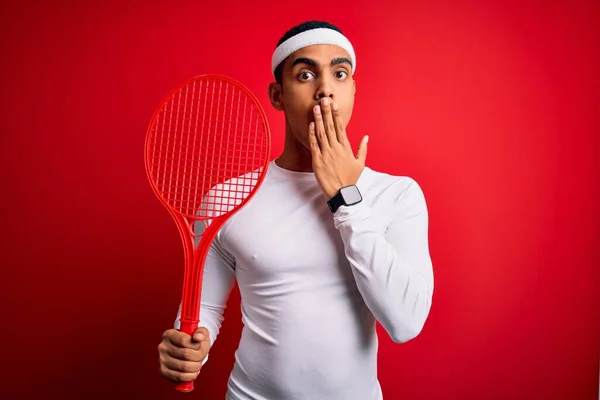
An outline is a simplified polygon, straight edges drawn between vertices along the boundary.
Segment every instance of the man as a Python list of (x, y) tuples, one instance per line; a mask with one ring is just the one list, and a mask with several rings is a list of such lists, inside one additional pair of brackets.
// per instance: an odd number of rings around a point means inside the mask
[[(286, 130), (284, 152), (270, 164), (266, 178), (254, 198), (221, 229), (207, 257), (204, 275), (199, 328), (192, 337), (175, 329), (166, 330), (159, 348), (162, 375), (175, 382), (188, 381), (196, 379), (219, 332), (227, 299), (236, 278), (242, 301), (243, 331), (228, 384), (227, 400), (374, 400), (383, 398), (377, 375), (377, 320), (394, 342), (403, 343), (416, 337), (422, 329), (430, 310), (433, 290), (433, 273), (428, 244), (428, 216), (424, 195), (414, 179), (376, 172), (365, 166), (368, 139), (364, 137), (355, 156), (345, 133), (354, 104), (356, 57), (352, 45), (337, 27), (327, 23), (311, 21), (295, 27), (282, 37), (272, 57), (272, 71), (276, 80), (268, 86), (272, 106), (285, 113)], [(179, 313), (174, 327), (179, 327)]]

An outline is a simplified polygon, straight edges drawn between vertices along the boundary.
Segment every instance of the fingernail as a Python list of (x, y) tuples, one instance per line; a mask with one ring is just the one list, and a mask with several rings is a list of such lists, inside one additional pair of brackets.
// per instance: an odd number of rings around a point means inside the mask
[(332, 104), (332, 108), (335, 112), (336, 111), (338, 110), (338, 106), (337, 103), (333, 102)]
[(322, 104), (326, 106), (330, 103), (329, 102), (328, 97), (327, 99), (326, 97), (322, 99)]
[(318, 106), (316, 106), (314, 110), (315, 114), (320, 114), (320, 107)]
[(198, 341), (201, 341), (205, 339), (205, 335), (201, 333), (195, 335), (195, 339)]

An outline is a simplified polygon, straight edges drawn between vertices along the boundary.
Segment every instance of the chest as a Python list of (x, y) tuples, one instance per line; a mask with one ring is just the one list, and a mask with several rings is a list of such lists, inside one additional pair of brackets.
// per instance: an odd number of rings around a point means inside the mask
[(228, 223), (223, 231), (222, 240), (225, 247), (235, 257), (237, 274), (251, 273), (254, 279), (269, 279), (311, 275), (316, 276), (339, 270), (339, 266), (347, 264), (342, 238), (334, 225), (333, 217), (327, 206), (326, 201), (319, 186), (315, 183), (308, 182), (292, 182), (283, 187), (279, 185), (267, 185)]

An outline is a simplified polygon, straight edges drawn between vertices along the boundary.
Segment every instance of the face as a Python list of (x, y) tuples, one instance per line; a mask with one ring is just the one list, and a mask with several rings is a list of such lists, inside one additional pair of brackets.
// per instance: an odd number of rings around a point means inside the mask
[(354, 105), (355, 83), (351, 74), (350, 56), (344, 49), (333, 45), (312, 45), (299, 50), (289, 56), (284, 63), (282, 82), (281, 86), (274, 83), (270, 85), (270, 95), (272, 104), (276, 109), (284, 111), (287, 125), (287, 132), (306, 147), (309, 148), (308, 131), (310, 122), (314, 121), (313, 107), (318, 104), (323, 96), (338, 104), (341, 118), (345, 127), (349, 123)]

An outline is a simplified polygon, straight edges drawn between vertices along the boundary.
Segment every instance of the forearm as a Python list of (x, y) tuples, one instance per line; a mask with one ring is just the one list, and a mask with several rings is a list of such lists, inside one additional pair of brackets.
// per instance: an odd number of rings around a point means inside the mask
[(412, 215), (409, 210), (386, 227), (376, 221), (371, 208), (365, 202), (354, 206), (341, 209), (335, 215), (335, 224), (340, 233), (344, 243), (346, 256), (351, 266), (357, 287), (361, 294), (366, 305), (395, 342), (405, 342), (414, 338), (421, 332), (431, 308), (433, 289), (433, 272), (427, 244), (427, 220), (422, 209)]

